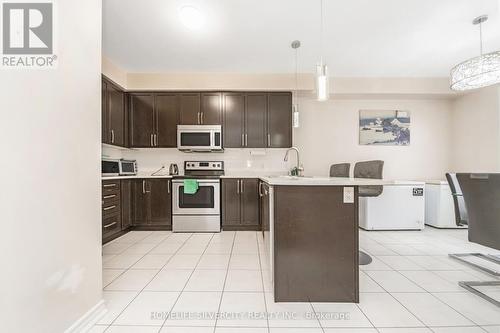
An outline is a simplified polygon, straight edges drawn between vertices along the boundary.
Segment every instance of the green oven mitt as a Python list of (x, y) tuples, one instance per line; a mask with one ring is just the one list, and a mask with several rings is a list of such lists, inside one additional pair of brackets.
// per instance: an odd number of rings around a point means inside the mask
[(197, 180), (193, 179), (184, 179), (184, 194), (194, 194), (198, 191), (199, 185)]

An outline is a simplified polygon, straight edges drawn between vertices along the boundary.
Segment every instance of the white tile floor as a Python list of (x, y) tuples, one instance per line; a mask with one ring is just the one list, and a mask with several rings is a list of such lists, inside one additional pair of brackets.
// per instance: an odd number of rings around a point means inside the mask
[(103, 283), (108, 312), (90, 332), (224, 333), (241, 332), (245, 333), (425, 332), (451, 333), (500, 332), (500, 309), (459, 287), (456, 282), (463, 280), (494, 280), (489, 276), (449, 258), (447, 254), (453, 252), (494, 252), (467, 241), (467, 232), (463, 230), (439, 230), (428, 227), (425, 231), (372, 232), (360, 231), (360, 247), (374, 258), (373, 263), (360, 268), (360, 303), (274, 303), (269, 271), (264, 262), (265, 255), (260, 232), (223, 232), (219, 234), (175, 234), (165, 231), (148, 232), (142, 231), (130, 232), (103, 247)]

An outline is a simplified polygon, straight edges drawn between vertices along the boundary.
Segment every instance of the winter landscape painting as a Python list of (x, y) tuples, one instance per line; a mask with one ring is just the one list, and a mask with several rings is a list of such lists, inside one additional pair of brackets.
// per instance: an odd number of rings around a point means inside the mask
[(359, 129), (359, 139), (361, 145), (395, 145), (406, 146), (410, 144), (410, 111), (388, 110), (360, 110)]

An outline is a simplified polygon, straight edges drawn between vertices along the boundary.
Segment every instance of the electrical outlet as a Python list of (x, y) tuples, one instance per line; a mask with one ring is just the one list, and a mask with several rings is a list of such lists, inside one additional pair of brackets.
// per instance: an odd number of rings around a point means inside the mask
[(344, 203), (354, 203), (354, 187), (344, 187), (343, 198)]

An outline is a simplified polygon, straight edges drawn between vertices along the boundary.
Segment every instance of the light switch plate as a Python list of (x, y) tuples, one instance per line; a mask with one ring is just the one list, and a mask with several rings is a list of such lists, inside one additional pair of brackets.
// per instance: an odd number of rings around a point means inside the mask
[(344, 203), (354, 203), (354, 187), (344, 187), (343, 198)]

